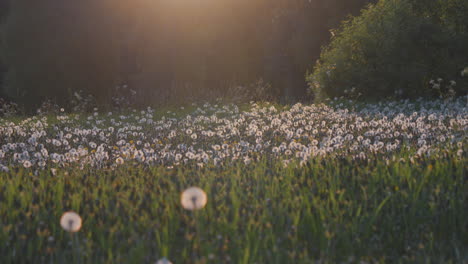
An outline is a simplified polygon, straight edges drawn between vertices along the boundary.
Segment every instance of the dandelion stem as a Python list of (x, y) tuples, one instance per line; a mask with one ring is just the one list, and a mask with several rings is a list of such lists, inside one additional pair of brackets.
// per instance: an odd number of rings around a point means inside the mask
[[(195, 228), (194, 247), (194, 251), (193, 253), (195, 258), (199, 258), (201, 256), (200, 247), (201, 249), (200, 240), (200, 231), (198, 221), (198, 215), (197, 210), (193, 210), (192, 213), (193, 220), (195, 224)], [(192, 200), (194, 208), (196, 208), (196, 198), (192, 199)]]
[(77, 264), (77, 261), (75, 251), (75, 241), (74, 234), (71, 232), (69, 232), (70, 236), (70, 238), (72, 245), (72, 259), (74, 264)]

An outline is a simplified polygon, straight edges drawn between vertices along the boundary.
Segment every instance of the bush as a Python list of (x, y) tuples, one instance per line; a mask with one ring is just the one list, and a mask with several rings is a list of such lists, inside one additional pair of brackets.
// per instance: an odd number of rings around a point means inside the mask
[(334, 36), (329, 46), (323, 49), (321, 56), (312, 73), (307, 78), (310, 86), (316, 98), (341, 96), (352, 88), (364, 98), (376, 99), (382, 96), (391, 96), (397, 93), (404, 97), (414, 97), (428, 95), (429, 83), (431, 79), (442, 78), (457, 81), (458, 93), (466, 93), (466, 81), (461, 78), (459, 73), (467, 63), (468, 53), (468, 40), (467, 35), (468, 21), (465, 16), (468, 5), (466, 0), (435, 1), (417, 0), (382, 0), (374, 5), (370, 5), (362, 11), (361, 15), (344, 22), (340, 29), (332, 32)]

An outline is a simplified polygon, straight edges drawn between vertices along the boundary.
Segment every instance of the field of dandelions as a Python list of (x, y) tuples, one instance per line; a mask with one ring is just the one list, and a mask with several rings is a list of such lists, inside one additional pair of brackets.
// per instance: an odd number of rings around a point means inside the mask
[(468, 263), (468, 191), (467, 170), (468, 96), (450, 100), (393, 101), (382, 103), (355, 104), (347, 101), (331, 101), (326, 104), (281, 106), (266, 103), (238, 106), (231, 104), (203, 104), (164, 112), (151, 109), (134, 111), (44, 115), (29, 117), (13, 116), (0, 118), (0, 263), (342, 263)]

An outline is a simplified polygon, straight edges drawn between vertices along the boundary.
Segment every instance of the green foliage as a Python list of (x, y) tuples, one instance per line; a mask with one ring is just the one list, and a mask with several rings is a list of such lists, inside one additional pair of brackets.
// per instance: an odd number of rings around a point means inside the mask
[[(272, 106), (267, 103), (238, 106), (230, 105), (195, 105), (190, 108), (122, 112), (24, 117), (15, 116), (0, 119), (0, 136), (3, 140), (0, 155), (0, 252), (2, 263), (69, 263), (74, 256), (81, 263), (152, 263), (164, 256), (176, 263), (462, 263), (468, 258), (467, 200), (468, 196), (466, 118), (466, 97), (451, 102), (418, 100), (413, 103), (407, 100), (369, 104), (336, 101), (329, 105)], [(208, 194), (208, 202), (205, 208), (194, 213), (186, 211), (180, 206), (180, 193), (189, 186), (198, 186)], [(71, 237), (59, 226), (61, 214), (71, 210), (79, 213), (83, 220), (82, 229)], [(225, 135), (193, 138), (190, 134), (203, 135), (203, 131), (226, 131), (239, 130), (236, 136)], [(207, 161), (189, 160), (189, 153), (196, 149), (200, 153), (214, 153)], [(310, 130), (318, 129), (290, 136), (279, 131)], [(260, 142), (261, 151), (251, 151), (241, 146), (254, 146), (255, 142)], [(251, 133), (253, 125), (258, 125), (263, 133), (260, 137)], [(290, 145), (285, 152), (274, 149), (279, 144)], [(179, 153), (188, 159), (180, 162), (172, 158)], [(215, 158), (227, 154), (221, 164), (215, 165)], [(304, 158), (300, 157), (306, 152), (319, 154)], [(215, 153), (215, 144), (226, 144)], [(146, 154), (136, 158), (140, 149)]]
[(391, 96), (397, 93), (405, 97), (412, 97), (428, 95), (429, 80), (440, 77), (445, 79), (458, 81), (457, 89), (459, 93), (466, 93), (466, 85), (460, 77), (460, 72), (467, 63), (468, 53), (466, 47), (468, 43), (468, 21), (466, 17), (468, 1), (464, 0), (442, 1), (398, 0), (382, 0), (374, 5), (370, 5), (362, 11), (361, 15), (344, 22), (340, 29), (335, 31), (330, 45), (324, 48), (319, 61), (315, 67), (313, 73), (308, 76), (309, 85), (317, 98), (341, 96), (354, 87), (356, 92), (366, 98), (380, 98), (384, 96)]
[[(71, 259), (75, 250), (84, 263), (152, 263), (165, 255), (174, 263), (226, 263), (230, 259), (232, 263), (311, 263), (320, 259), (326, 263), (339, 263), (350, 259), (384, 263), (420, 263), (430, 259), (435, 262), (456, 263), (466, 260), (468, 231), (466, 226), (467, 210), (465, 202), (467, 198), (466, 159), (460, 160), (451, 154), (445, 159), (424, 159), (414, 164), (397, 161), (403, 154), (390, 164), (377, 160), (358, 164), (352, 160), (316, 159), (303, 168), (283, 167), (280, 162), (265, 161), (248, 166), (240, 164), (224, 168), (209, 167), (201, 169), (185, 167), (170, 169), (163, 166), (149, 168), (142, 165), (130, 165), (112, 170), (59, 168), (55, 174), (47, 170), (36, 172), (22, 168), (0, 173), (0, 196), (2, 203), (0, 210), (0, 252), (5, 263), (62, 263)], [(181, 208), (180, 192), (191, 186), (199, 186), (208, 193), (208, 205), (194, 216)], [(69, 210), (77, 211), (83, 219), (82, 229), (76, 234), (75, 249), (69, 244), (71, 238), (60, 227), (59, 220), (62, 213)]]

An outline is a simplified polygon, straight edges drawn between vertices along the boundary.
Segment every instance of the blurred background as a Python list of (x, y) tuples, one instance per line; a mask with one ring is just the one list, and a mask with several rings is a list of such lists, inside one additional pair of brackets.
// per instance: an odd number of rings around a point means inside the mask
[(158, 0), (154, 1), (140, 0), (92, 0), (72, 1), (50, 0), (37, 1), (19, 0), (10, 1), (0, 0), (1, 20), (3, 24), (3, 62), (1, 68), (3, 83), (2, 93), (12, 98), (18, 98), (30, 105), (37, 105), (47, 97), (63, 105), (75, 91), (82, 90), (95, 96), (99, 102), (106, 103), (115, 91), (115, 87), (126, 85), (138, 93), (138, 104), (153, 104), (157, 102), (203, 99), (213, 96), (222, 96), (230, 90), (263, 82), (272, 97), (288, 100), (304, 99), (307, 95), (306, 75), (320, 55), (321, 46), (325, 45), (330, 38), (330, 29), (337, 27), (348, 15), (357, 13), (370, 0)]
[(340, 96), (353, 89), (358, 94), (374, 98), (396, 94), (406, 97), (426, 95), (425, 89), (432, 77), (455, 78), (468, 63), (467, 41), (468, 13), (467, 0), (190, 0), (89, 0), (73, 1), (51, 0), (34, 1), (24, 0), (0, 0), (1, 41), (0, 56), (1, 96), (19, 103), (27, 109), (35, 109), (45, 100), (64, 106), (71, 100), (91, 95), (96, 104), (105, 106), (115, 104), (114, 96), (130, 98), (133, 106), (180, 104), (216, 98), (229, 98), (244, 97), (250, 100), (275, 100), (281, 102), (309, 101), (321, 97)]

